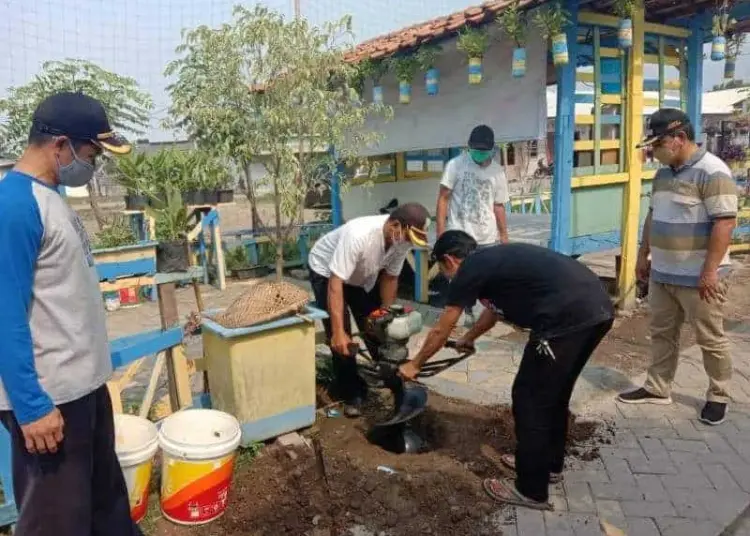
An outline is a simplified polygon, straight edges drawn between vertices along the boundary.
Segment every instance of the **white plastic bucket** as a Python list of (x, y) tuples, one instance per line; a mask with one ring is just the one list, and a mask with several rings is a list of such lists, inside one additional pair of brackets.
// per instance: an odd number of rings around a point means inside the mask
[(236, 453), (241, 437), (240, 425), (236, 418), (224, 412), (206, 409), (190, 409), (175, 413), (164, 420), (159, 430), (159, 444), (163, 452), (161, 495), (161, 510), (165, 517), (175, 523), (186, 525), (198, 525), (207, 523), (220, 517), (226, 509)]
[(146, 514), (148, 506), (149, 492), (153, 458), (158, 448), (158, 433), (154, 424), (147, 419), (132, 415), (120, 414), (115, 414), (114, 418), (115, 428), (115, 450), (126, 481), (129, 497), (131, 516), (136, 523), (140, 522)]

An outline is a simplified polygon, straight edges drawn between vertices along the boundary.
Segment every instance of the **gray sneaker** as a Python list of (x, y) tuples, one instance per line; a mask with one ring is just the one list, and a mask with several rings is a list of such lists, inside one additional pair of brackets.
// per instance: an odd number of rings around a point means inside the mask
[(657, 396), (642, 388), (638, 388), (638, 389), (620, 394), (616, 400), (623, 403), (630, 404), (644, 404), (667, 405), (673, 404), (671, 397), (663, 397)]

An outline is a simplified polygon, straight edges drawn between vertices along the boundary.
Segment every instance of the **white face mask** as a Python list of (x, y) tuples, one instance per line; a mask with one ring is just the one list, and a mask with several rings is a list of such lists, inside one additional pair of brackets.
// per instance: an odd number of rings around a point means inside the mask
[(58, 180), (61, 185), (71, 187), (78, 187), (86, 185), (92, 180), (94, 172), (94, 166), (90, 163), (83, 160), (78, 157), (71, 142), (68, 142), (73, 158), (70, 164), (62, 166), (57, 157), (58, 173)]

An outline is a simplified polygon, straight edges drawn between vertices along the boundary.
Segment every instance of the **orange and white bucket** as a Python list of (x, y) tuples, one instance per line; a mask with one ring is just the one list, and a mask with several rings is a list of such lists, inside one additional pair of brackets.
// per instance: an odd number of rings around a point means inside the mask
[(161, 494), (161, 509), (164, 516), (171, 521), (183, 525), (201, 525), (212, 521), (222, 516), (228, 505), (228, 496), (231, 483), (236, 453), (241, 437), (240, 423), (231, 415), (216, 410), (200, 409), (189, 409), (172, 414), (162, 422), (159, 432), (159, 444), (163, 452)]
[(139, 523), (147, 513), (153, 458), (158, 448), (158, 434), (155, 425), (147, 419), (132, 415), (120, 414), (115, 414), (114, 418), (115, 426), (115, 450), (126, 481), (129, 497), (131, 516), (134, 522)]

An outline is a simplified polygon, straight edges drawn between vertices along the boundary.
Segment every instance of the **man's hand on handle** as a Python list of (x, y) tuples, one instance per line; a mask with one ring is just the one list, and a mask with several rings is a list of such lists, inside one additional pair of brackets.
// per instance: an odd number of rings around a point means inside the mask
[(20, 426), (25, 440), (25, 444), (29, 453), (35, 454), (56, 453), (60, 444), (63, 439), (64, 420), (59, 410), (55, 408), (48, 414), (34, 422)]
[(475, 352), (474, 341), (465, 338), (461, 338), (456, 340), (453, 346), (457, 353), (471, 353)]
[(331, 349), (336, 353), (343, 356), (351, 356), (350, 346), (352, 345), (352, 340), (350, 336), (345, 332), (341, 332), (333, 335), (331, 341)]
[(422, 368), (413, 361), (409, 361), (399, 366), (399, 374), (404, 380), (411, 381), (415, 381)]

